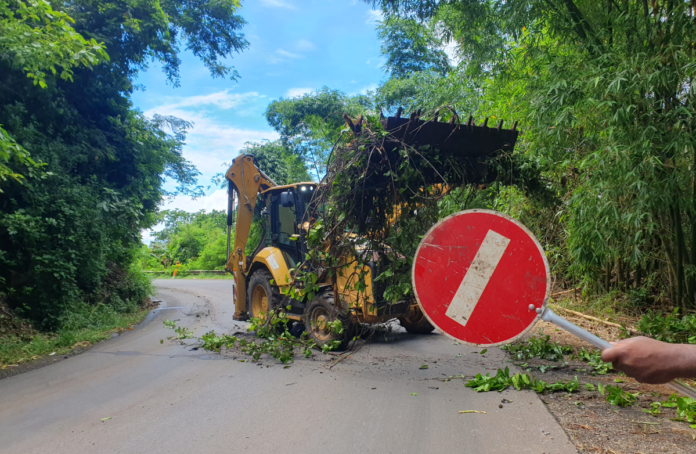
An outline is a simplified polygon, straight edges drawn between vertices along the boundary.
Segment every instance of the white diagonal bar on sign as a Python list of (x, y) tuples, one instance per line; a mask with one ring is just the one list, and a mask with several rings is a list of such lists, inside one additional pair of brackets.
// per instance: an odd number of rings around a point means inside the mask
[(446, 312), (446, 316), (465, 327), (466, 325), (505, 251), (511, 240), (493, 231), (489, 230), (464, 277)]

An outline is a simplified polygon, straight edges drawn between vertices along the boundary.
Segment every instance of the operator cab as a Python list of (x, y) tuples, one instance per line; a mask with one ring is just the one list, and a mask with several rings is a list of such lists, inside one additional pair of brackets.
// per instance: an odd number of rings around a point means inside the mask
[(271, 245), (281, 250), (289, 268), (295, 268), (300, 263), (307, 252), (305, 237), (311, 221), (317, 216), (312, 216), (311, 202), (317, 187), (317, 183), (305, 182), (271, 188), (263, 192), (266, 201), (269, 236)]

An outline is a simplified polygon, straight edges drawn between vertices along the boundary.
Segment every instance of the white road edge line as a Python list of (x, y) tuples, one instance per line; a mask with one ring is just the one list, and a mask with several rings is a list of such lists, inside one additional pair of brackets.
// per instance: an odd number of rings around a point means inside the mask
[(445, 314), (448, 317), (463, 326), (466, 325), (488, 283), (511, 240), (493, 231), (489, 230), (464, 277)]

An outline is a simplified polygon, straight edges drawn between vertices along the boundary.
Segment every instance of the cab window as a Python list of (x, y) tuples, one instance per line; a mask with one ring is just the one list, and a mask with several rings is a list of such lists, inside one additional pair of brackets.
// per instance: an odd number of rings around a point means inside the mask
[(283, 245), (290, 246), (295, 246), (296, 242), (291, 239), (292, 235), (295, 235), (295, 224), (296, 216), (294, 210), (295, 209), (279, 206), (278, 221), (278, 229), (277, 231), (279, 235), (278, 242)]

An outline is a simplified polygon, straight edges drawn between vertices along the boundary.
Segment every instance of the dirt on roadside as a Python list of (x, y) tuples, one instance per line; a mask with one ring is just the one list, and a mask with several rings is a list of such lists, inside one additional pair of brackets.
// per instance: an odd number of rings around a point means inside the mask
[[(571, 361), (565, 366), (547, 370), (543, 374), (532, 368), (529, 373), (549, 383), (572, 380), (576, 376), (581, 384), (617, 385), (627, 392), (639, 393), (635, 405), (623, 408), (611, 405), (596, 391), (586, 391), (582, 385), (580, 392), (542, 394), (541, 399), (566, 432), (580, 452), (616, 454), (637, 454), (660, 453), (686, 454), (696, 452), (696, 429), (691, 429), (688, 424), (670, 420), (676, 417), (676, 409), (663, 407), (660, 415), (654, 416), (642, 410), (650, 408), (652, 402), (667, 400), (673, 392), (669, 387), (661, 385), (645, 385), (620, 374), (611, 372), (604, 375), (593, 375), (593, 369), (581, 361)], [(582, 346), (589, 350), (592, 346), (546, 322), (541, 322), (535, 330), (537, 334), (550, 336), (550, 341), (572, 346), (579, 350)], [(565, 317), (574, 323), (611, 342), (620, 338), (621, 330), (580, 318)], [(542, 365), (558, 366), (559, 363), (529, 360), (529, 366)]]

